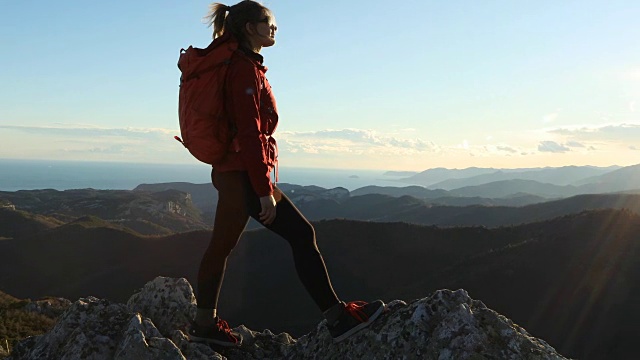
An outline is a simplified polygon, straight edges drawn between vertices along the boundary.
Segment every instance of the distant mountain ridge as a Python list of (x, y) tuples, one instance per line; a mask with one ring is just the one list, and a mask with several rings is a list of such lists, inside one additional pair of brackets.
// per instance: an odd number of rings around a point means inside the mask
[(388, 176), (399, 177), (397, 176), (407, 177), (412, 176), (418, 173), (417, 171), (387, 171), (383, 173), (383, 176)]
[(636, 189), (640, 188), (640, 164), (624, 167), (602, 175), (586, 179), (580, 182), (582, 186), (595, 192), (609, 192), (627, 190)]
[(512, 179), (508, 180), (496, 181), (473, 186), (468, 186), (451, 190), (449, 193), (454, 196), (464, 197), (477, 196), (482, 196), (490, 198), (503, 198), (511, 196), (518, 193), (522, 193), (547, 198), (559, 198), (577, 195), (581, 193), (578, 187), (570, 185), (563, 186), (545, 183), (532, 180)]
[(0, 238), (11, 238), (25, 236), (41, 231), (53, 228), (64, 224), (64, 222), (57, 219), (27, 212), (25, 211), (17, 210), (14, 208), (4, 207), (6, 208), (0, 208)]
[(397, 181), (423, 186), (430, 190), (445, 190), (449, 192), (447, 196), (490, 198), (500, 198), (511, 197), (517, 194), (524, 195), (526, 194), (551, 199), (584, 194), (609, 193), (640, 189), (640, 164), (623, 167), (616, 166), (604, 167), (582, 166), (570, 166), (555, 168), (514, 169), (489, 169), (485, 168), (451, 169), (430, 169), (416, 175)]
[(387, 186), (384, 187), (371, 185), (354, 190), (350, 192), (350, 196), (358, 196), (372, 194), (376, 194), (387, 195), (395, 197), (404, 196), (410, 196), (421, 199), (435, 199), (445, 197), (450, 195), (450, 192), (440, 189), (433, 190), (420, 186), (395, 187)]
[(453, 178), (426, 186), (430, 189), (438, 189), (451, 190), (471, 186), (475, 186), (493, 182), (508, 180), (529, 180), (563, 186), (568, 185), (575, 185), (582, 180), (596, 177), (611, 172), (620, 168), (619, 166), (603, 167), (581, 166), (567, 166), (555, 168), (521, 169), (510, 169), (508, 170), (500, 169), (493, 172), (465, 178)]
[[(168, 189), (156, 192), (148, 192), (121, 190), (105, 190), (83, 189), (59, 191), (51, 189), (43, 190), (25, 190), (14, 192), (0, 192), (0, 199), (17, 210), (24, 211), (64, 223), (71, 221), (84, 216), (93, 216), (131, 229), (142, 234), (168, 234), (176, 232), (206, 228), (210, 226), (202, 219), (201, 211), (193, 205), (190, 194), (173, 189)], [(6, 207), (2, 210), (10, 209)]]
[(490, 228), (515, 225), (551, 219), (555, 217), (578, 213), (585, 210), (598, 209), (628, 209), (640, 215), (640, 194), (614, 194), (580, 195), (568, 198), (517, 207), (503, 206), (483, 206), (479, 205), (459, 206), (438, 205), (432, 203), (428, 200), (421, 200), (409, 196), (395, 197), (377, 194), (369, 194), (349, 198), (341, 202), (326, 200), (321, 200), (298, 204), (299, 209), (311, 220), (318, 220), (338, 218), (382, 222), (405, 222), (415, 224), (445, 226), (484, 226)]
[[(400, 188), (362, 188), (360, 192), (374, 192), (352, 197), (348, 190), (342, 188), (326, 189), (315, 187), (283, 184), (280, 186), (309, 220), (321, 220), (338, 218), (382, 222), (405, 222), (422, 225), (455, 226), (483, 226), (491, 228), (540, 221), (592, 209), (628, 209), (640, 214), (640, 192), (633, 191), (609, 194), (581, 195), (555, 200), (550, 200), (526, 194), (503, 198), (485, 198), (454, 196), (431, 199), (420, 199), (413, 196), (403, 195), (405, 191), (414, 195), (440, 193), (418, 187)], [(156, 188), (161, 189), (160, 195), (139, 190), (125, 196), (120, 190), (113, 198), (124, 198), (121, 204), (113, 203), (111, 208), (121, 211), (105, 219), (93, 214), (103, 214), (108, 210), (96, 208), (104, 202), (100, 199), (113, 197), (105, 190), (100, 197), (89, 197), (81, 199), (66, 199), (60, 194), (56, 194), (56, 203), (50, 205), (45, 200), (32, 209), (49, 215), (34, 214), (23, 210), (6, 207), (0, 209), (0, 238), (9, 238), (29, 236), (66, 224), (85, 227), (95, 222), (139, 234), (148, 235), (164, 235), (187, 230), (210, 230), (213, 214), (206, 214), (207, 223), (201, 220), (204, 216), (194, 205), (191, 211), (195, 216), (185, 212), (173, 212), (171, 207), (155, 201), (151, 203), (155, 213), (145, 212), (146, 206), (136, 209), (141, 200), (170, 193), (172, 184), (158, 184)], [(85, 204), (72, 211), (48, 210), (52, 208), (59, 209), (74, 203)], [(198, 185), (189, 184), (180, 186), (206, 189), (205, 193), (209, 191), (207, 184)], [(31, 199), (31, 192), (26, 191), (15, 194), (16, 198), (22, 196)], [(260, 228), (259, 224), (252, 222), (248, 229)], [(177, 192), (178, 196), (187, 199), (187, 193)], [(495, 188), (499, 192), (509, 187), (503, 186)], [(381, 191), (392, 195), (379, 194), (375, 191)], [(120, 213), (124, 209), (127, 218)]]
[[(310, 220), (340, 218), (373, 221), (404, 221), (417, 224), (447, 226), (465, 226), (474, 225), (495, 227), (549, 219), (548, 213), (558, 216), (589, 209), (619, 208), (621, 203), (636, 212), (638, 207), (633, 204), (635, 194), (640, 194), (640, 164), (616, 169), (596, 177), (588, 178), (588, 182), (581, 185), (557, 185), (522, 179), (503, 180), (449, 190), (427, 188), (420, 186), (390, 187), (368, 186), (351, 191), (340, 187), (328, 189), (317, 186), (305, 186), (283, 183), (277, 185)], [(148, 235), (166, 235), (176, 232), (212, 228), (218, 194), (211, 184), (182, 183), (141, 184), (132, 191), (82, 189), (59, 191), (51, 189), (9, 192), (0, 192), (0, 216), (6, 220), (0, 224), (0, 239), (31, 234), (70, 222), (82, 217), (91, 216), (107, 221), (117, 227)], [(508, 175), (537, 174), (537, 178), (579, 173), (582, 177), (589, 172), (602, 172), (610, 168), (580, 167), (509, 170)], [(485, 172), (489, 169), (470, 168), (462, 170), (432, 169), (431, 175), (461, 176)], [(587, 202), (575, 197), (584, 194), (596, 194)], [(496, 173), (489, 173), (484, 175), (477, 175), (471, 180), (484, 179)], [(252, 221), (247, 228), (258, 228), (258, 224)], [(604, 193), (616, 194), (613, 199)], [(535, 213), (539, 209), (547, 209), (541, 213)], [(567, 202), (554, 202), (563, 199)]]
[(172, 182), (168, 183), (140, 184), (132, 190), (135, 192), (149, 192), (153, 193), (171, 190), (177, 190), (191, 195), (191, 201), (193, 205), (201, 210), (203, 218), (211, 217), (215, 211), (215, 205), (217, 201), (217, 192), (211, 183), (196, 184), (185, 182)]
[(566, 166), (562, 167), (528, 168), (505, 169), (471, 167), (464, 169), (453, 169), (439, 168), (429, 169), (412, 176), (401, 179), (397, 181), (412, 184), (421, 185), (433, 189), (451, 190), (463, 187), (480, 185), (496, 181), (513, 180), (530, 180), (557, 185), (572, 185), (589, 178), (594, 178), (621, 169), (620, 166), (599, 167), (591, 166)]

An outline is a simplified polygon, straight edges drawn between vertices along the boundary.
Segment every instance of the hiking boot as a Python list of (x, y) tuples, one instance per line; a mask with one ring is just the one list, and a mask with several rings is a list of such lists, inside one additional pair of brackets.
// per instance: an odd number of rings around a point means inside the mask
[(367, 303), (362, 301), (357, 301), (346, 303), (342, 314), (331, 324), (327, 323), (327, 328), (335, 343), (337, 343), (345, 339), (371, 324), (385, 309), (385, 304), (381, 300), (377, 300), (371, 303)]
[(216, 317), (217, 322), (215, 324), (208, 326), (201, 326), (194, 322), (192, 322), (188, 331), (189, 341), (202, 342), (214, 344), (225, 347), (238, 346), (242, 345), (242, 336), (237, 332), (231, 330), (227, 322)]

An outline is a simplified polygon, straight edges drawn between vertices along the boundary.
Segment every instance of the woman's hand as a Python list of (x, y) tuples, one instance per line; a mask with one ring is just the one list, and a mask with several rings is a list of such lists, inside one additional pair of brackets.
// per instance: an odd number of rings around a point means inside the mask
[(262, 209), (259, 214), (260, 220), (263, 224), (267, 225), (271, 224), (274, 220), (276, 216), (276, 203), (275, 199), (273, 195), (266, 196), (260, 197), (261, 209)]

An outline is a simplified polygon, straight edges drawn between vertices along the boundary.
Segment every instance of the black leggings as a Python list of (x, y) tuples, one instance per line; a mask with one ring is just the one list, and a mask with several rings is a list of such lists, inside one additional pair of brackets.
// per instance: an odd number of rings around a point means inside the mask
[[(236, 245), (250, 217), (259, 221), (259, 214), (261, 207), (259, 198), (252, 188), (247, 171), (216, 172), (212, 170), (212, 183), (218, 191), (218, 200), (214, 225), (211, 241), (203, 257), (198, 275), (197, 307), (204, 309), (216, 309), (226, 267), (227, 257)], [(314, 228), (283, 193), (276, 206), (276, 219), (270, 224), (264, 226), (288, 241), (292, 249), (297, 274), (308, 292), (321, 310), (325, 311), (339, 302), (333, 289), (322, 257), (316, 244)]]

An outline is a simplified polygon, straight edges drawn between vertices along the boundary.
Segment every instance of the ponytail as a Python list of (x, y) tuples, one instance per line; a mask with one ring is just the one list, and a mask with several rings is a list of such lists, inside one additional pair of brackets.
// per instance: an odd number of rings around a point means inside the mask
[(209, 11), (205, 18), (206, 23), (209, 27), (213, 27), (213, 37), (214, 39), (222, 35), (224, 31), (224, 26), (226, 18), (225, 13), (230, 11), (231, 7), (220, 3), (214, 3), (209, 6)]

